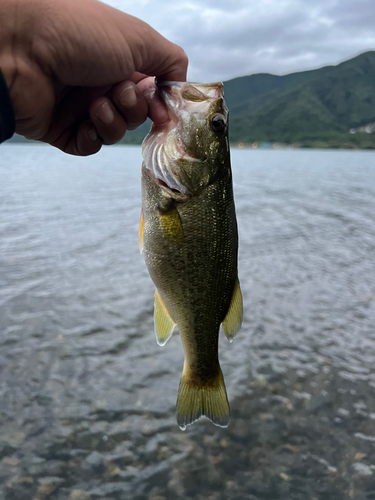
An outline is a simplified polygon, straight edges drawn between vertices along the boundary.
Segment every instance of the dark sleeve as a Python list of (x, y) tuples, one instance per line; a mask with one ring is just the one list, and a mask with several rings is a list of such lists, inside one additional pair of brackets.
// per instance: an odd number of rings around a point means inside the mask
[(14, 113), (8, 90), (3, 76), (0, 70), (0, 143), (12, 137), (15, 131), (15, 120)]

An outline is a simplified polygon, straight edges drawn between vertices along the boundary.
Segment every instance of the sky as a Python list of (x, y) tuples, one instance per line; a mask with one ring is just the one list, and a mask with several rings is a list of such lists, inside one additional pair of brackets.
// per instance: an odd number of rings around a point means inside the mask
[(281, 75), (339, 63), (368, 50), (375, 50), (375, 0), (170, 0), (105, 0), (106, 3), (145, 21), (167, 38), (183, 47), (189, 58), (188, 80), (194, 82), (224, 81), (237, 77), (263, 72)]

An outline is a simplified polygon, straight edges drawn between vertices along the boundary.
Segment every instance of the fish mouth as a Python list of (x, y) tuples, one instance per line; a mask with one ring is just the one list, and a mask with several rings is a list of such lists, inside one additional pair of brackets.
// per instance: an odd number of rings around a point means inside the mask
[(194, 102), (205, 101), (214, 99), (218, 99), (224, 95), (224, 87), (222, 82), (208, 83), (199, 83), (181, 82), (160, 80), (156, 79), (156, 86), (164, 101), (168, 105), (169, 98), (176, 94), (184, 100)]
[(186, 151), (180, 131), (181, 114), (190, 112), (190, 108), (193, 103), (194, 112), (206, 113), (211, 101), (223, 95), (223, 83), (205, 84), (192, 84), (185, 82), (163, 81), (156, 80), (156, 86), (159, 94), (168, 112), (170, 120), (164, 124), (160, 125), (153, 123), (150, 132), (143, 141), (142, 150), (145, 167), (153, 174), (153, 178), (163, 189), (168, 190), (173, 197), (187, 197), (193, 194), (191, 184), (184, 174), (184, 164), (204, 161), (205, 157), (198, 157)]
[[(194, 102), (201, 101), (207, 101), (209, 97), (200, 92), (195, 86), (187, 82), (165, 81), (160, 81), (156, 80), (156, 84), (159, 94), (167, 109), (169, 115), (170, 121), (160, 127), (164, 128), (166, 133), (174, 132), (174, 141), (172, 159), (180, 159), (191, 162), (198, 162), (204, 159), (187, 152), (181, 138), (176, 130), (180, 120), (181, 113), (188, 112), (187, 107), (189, 100)], [(200, 85), (205, 87), (205, 84)]]

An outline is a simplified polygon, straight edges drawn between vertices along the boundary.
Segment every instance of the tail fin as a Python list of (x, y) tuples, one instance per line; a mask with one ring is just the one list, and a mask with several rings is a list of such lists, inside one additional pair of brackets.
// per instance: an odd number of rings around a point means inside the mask
[(177, 420), (179, 427), (183, 430), (202, 416), (206, 416), (210, 420), (216, 425), (222, 427), (228, 427), (230, 419), (230, 411), (223, 376), (219, 366), (219, 372), (215, 380), (208, 385), (200, 384), (195, 378), (194, 383), (187, 380), (185, 367), (180, 383), (177, 405)]

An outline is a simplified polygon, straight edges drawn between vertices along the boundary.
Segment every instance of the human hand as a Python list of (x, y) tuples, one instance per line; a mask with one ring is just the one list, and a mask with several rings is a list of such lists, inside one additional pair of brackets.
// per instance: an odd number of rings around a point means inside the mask
[(147, 115), (157, 124), (165, 123), (169, 118), (167, 112), (156, 91), (153, 76), (167, 80), (185, 81), (186, 77), (187, 59), (182, 49), (168, 41), (145, 23), (95, 0), (0, 0), (0, 66), (8, 87), (16, 118), (16, 132), (28, 138), (49, 143), (70, 154), (89, 155), (98, 152), (103, 144), (112, 144), (121, 139), (127, 130), (132, 130), (145, 121)]

